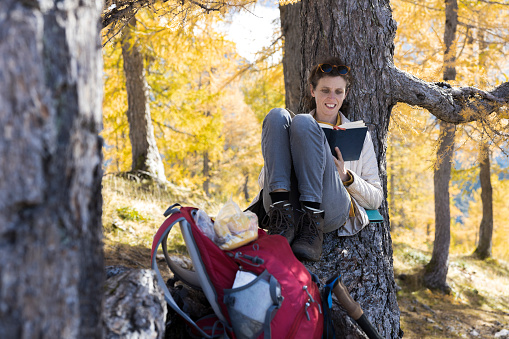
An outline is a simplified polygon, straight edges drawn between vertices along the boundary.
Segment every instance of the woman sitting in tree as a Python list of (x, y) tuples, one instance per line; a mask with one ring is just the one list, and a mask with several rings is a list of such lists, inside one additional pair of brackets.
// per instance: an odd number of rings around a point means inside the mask
[(281, 234), (288, 240), (295, 255), (302, 260), (318, 260), (322, 252), (323, 233), (337, 231), (339, 236), (354, 235), (369, 223), (365, 209), (377, 209), (384, 198), (378, 172), (377, 160), (370, 135), (367, 131), (359, 160), (345, 162), (339, 149), (335, 147), (336, 157), (332, 153), (324, 133), (319, 124), (328, 124), (336, 126), (349, 122), (340, 111), (350, 86), (349, 68), (336, 58), (329, 58), (311, 68), (308, 79), (309, 87), (308, 114), (300, 114), (294, 115), (282, 108), (275, 108), (268, 113), (263, 122), (261, 147), (265, 164), (259, 179), (262, 191), (252, 205), (261, 198), (267, 215), (262, 219), (262, 227), (268, 230), (268, 234)]

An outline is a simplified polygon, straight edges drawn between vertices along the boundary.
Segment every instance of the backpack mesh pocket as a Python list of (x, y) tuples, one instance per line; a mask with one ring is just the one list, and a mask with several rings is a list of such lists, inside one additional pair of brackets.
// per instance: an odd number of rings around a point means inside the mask
[[(238, 339), (257, 338), (263, 331), (266, 338), (270, 338), (270, 324), (281, 304), (283, 300), (281, 293), (281, 287), (278, 281), (266, 270), (249, 283), (236, 288), (224, 290), (224, 301), (227, 306), (228, 312), (235, 335)], [(242, 274), (247, 272), (240, 271)]]

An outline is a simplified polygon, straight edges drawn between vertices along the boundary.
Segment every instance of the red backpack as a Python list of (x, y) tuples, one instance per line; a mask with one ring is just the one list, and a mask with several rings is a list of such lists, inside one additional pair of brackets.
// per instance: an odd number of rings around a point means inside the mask
[[(165, 298), (170, 306), (174, 310), (204, 338), (211, 338), (218, 334), (208, 332), (194, 321), (176, 304), (161, 275), (156, 262), (156, 253), (161, 243), (168, 265), (177, 277), (192, 286), (198, 285), (203, 290), (226, 334), (233, 338), (321, 338), (323, 329), (323, 315), (319, 289), (308, 270), (294, 255), (286, 239), (279, 235), (269, 235), (262, 229), (258, 229), (258, 239), (236, 249), (223, 251), (211, 240), (201, 232), (193, 217), (197, 212), (196, 208), (186, 207), (176, 208), (174, 204), (164, 214), (168, 217), (154, 236), (151, 255), (151, 266), (156, 271), (159, 284), (164, 292)], [(181, 232), (196, 271), (188, 271), (175, 264), (167, 254), (166, 243), (167, 236), (176, 223), (180, 223)], [(248, 283), (232, 288), (241, 279), (248, 278)]]

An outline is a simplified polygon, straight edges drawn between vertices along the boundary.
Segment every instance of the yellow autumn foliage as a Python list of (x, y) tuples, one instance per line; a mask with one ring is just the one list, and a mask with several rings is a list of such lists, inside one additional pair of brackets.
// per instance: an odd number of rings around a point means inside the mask
[[(246, 62), (235, 53), (235, 45), (214, 29), (214, 25), (222, 19), (218, 13), (197, 16), (192, 20), (188, 18), (185, 26), (177, 27), (166, 22), (156, 11), (142, 10), (137, 13), (138, 29), (134, 37), (141, 46), (145, 61), (145, 76), (149, 86), (150, 110), (158, 148), (163, 158), (167, 178), (172, 184), (226, 198), (232, 194), (242, 194), (244, 200), (252, 198), (257, 192), (256, 180), (261, 166), (261, 156), (259, 150), (260, 127), (254, 114), (245, 102), (241, 82), (232, 78)], [(121, 53), (118, 41), (113, 40), (104, 47), (104, 63), (105, 89), (104, 112), (105, 166), (107, 172), (121, 172), (130, 169), (130, 146), (126, 114), (127, 104)]]
[[(389, 133), (387, 157), (390, 217), (396, 233), (398, 227), (414, 228), (416, 234), (429, 234), (413, 238), (418, 242), (432, 244), (434, 231), (433, 168), (436, 157), (435, 144), (438, 135), (434, 120), (427, 111), (398, 104), (393, 111)], [(481, 89), (489, 89), (507, 80), (508, 61), (505, 57), (509, 40), (509, 13), (506, 6), (493, 2), (463, 1), (458, 3), (458, 24), (456, 36), (456, 81), (450, 83), (454, 86), (474, 86)], [(456, 134), (454, 162), (450, 191), (451, 195), (451, 253), (471, 253), (475, 248), (482, 210), (478, 180), (478, 157), (480, 139), (490, 141), (494, 149), (507, 147), (507, 138), (496, 135), (507, 128), (507, 121), (500, 120), (501, 116), (491, 115), (484, 124), (474, 123), (459, 126)], [(443, 38), (445, 22), (444, 1), (421, 1), (391, 1), (398, 27), (396, 38), (395, 61), (396, 66), (427, 81), (440, 81), (442, 77), (444, 48)], [(494, 255), (508, 260), (509, 256), (501, 239), (508, 238), (509, 232), (505, 220), (509, 203), (497, 197), (509, 194), (505, 180), (498, 180), (492, 165), (495, 228), (493, 239)], [(507, 154), (496, 152), (497, 159), (507, 159)], [(507, 167), (497, 170), (507, 173)], [(487, 133), (492, 137), (486, 139)]]
[[(272, 107), (284, 107), (284, 87), (282, 65), (278, 59), (267, 57), (283, 47), (277, 42), (271, 50), (262, 51), (256, 64), (251, 64), (236, 54), (235, 45), (217, 31), (216, 26), (223, 19), (220, 12), (205, 14), (197, 9), (187, 8), (170, 16), (165, 5), (155, 4), (151, 9), (137, 12), (138, 30), (134, 36), (144, 49), (146, 77), (150, 91), (150, 108), (158, 148), (162, 156), (168, 180), (176, 185), (212, 196), (224, 201), (231, 196), (244, 207), (258, 191), (257, 178), (263, 162), (260, 147), (261, 121)], [(435, 165), (438, 130), (435, 119), (425, 110), (399, 104), (393, 109), (390, 123), (387, 154), (388, 203), (393, 233), (397, 238), (399, 229), (410, 229), (427, 236), (413, 238), (429, 245), (433, 241), (434, 221), (433, 169)], [(459, 24), (456, 36), (457, 76), (452, 85), (471, 86), (488, 89), (508, 80), (506, 59), (508, 11), (502, 6), (475, 1), (459, 2)], [(396, 66), (427, 81), (438, 81), (442, 78), (443, 62), (444, 2), (439, 0), (420, 2), (398, 0), (391, 3), (398, 26), (394, 59)], [(474, 249), (481, 215), (481, 208), (478, 185), (478, 143), (486, 126), (474, 123), (458, 128), (451, 194), (452, 242), (451, 252), (468, 252)], [(117, 37), (104, 37), (111, 40), (103, 48), (105, 89), (104, 112), (105, 172), (121, 172), (129, 170), (131, 165), (129, 133), (126, 115), (127, 102), (121, 52)], [(503, 198), (509, 193), (506, 181), (507, 167), (493, 164), (492, 179), (495, 206), (494, 255), (509, 258), (502, 239), (509, 237), (505, 213), (509, 206)], [(493, 133), (493, 151), (497, 159), (507, 157), (496, 148), (504, 148), (505, 139)], [(498, 130), (507, 126), (507, 121), (491, 118), (488, 124)], [(166, 5), (178, 7), (178, 3), (170, 1)]]

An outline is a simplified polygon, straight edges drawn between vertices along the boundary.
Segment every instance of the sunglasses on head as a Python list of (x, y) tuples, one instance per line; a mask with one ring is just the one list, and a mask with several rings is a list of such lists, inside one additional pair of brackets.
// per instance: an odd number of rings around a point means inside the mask
[(330, 73), (336, 68), (338, 73), (341, 75), (347, 75), (350, 69), (348, 66), (342, 65), (321, 64), (320, 65), (319, 63), (318, 68), (324, 73)]

